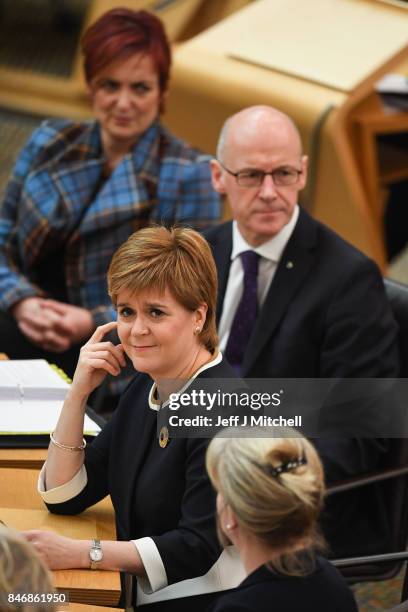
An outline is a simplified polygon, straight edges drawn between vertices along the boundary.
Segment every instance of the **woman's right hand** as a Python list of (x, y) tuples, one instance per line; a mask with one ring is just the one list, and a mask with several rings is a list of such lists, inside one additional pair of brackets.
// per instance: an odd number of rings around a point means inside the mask
[(97, 388), (108, 374), (115, 376), (119, 375), (122, 368), (126, 366), (123, 348), (121, 344), (115, 345), (109, 341), (103, 341), (104, 336), (109, 332), (113, 331), (117, 326), (117, 322), (111, 322), (98, 327), (88, 341), (81, 349), (71, 388), (71, 393), (76, 393), (86, 398), (93, 390)]

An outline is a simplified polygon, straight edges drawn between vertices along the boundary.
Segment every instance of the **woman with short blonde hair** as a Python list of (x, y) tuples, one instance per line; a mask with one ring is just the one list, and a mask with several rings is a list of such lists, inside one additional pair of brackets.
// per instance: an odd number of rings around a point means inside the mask
[[(109, 292), (117, 313), (117, 320), (99, 327), (82, 349), (77, 368), (57, 425), (52, 435), (46, 462), (39, 479), (39, 490), (51, 513), (76, 514), (110, 494), (115, 510), (117, 541), (101, 541), (74, 540), (44, 531), (30, 531), (25, 534), (46, 559), (50, 568), (87, 567), (127, 572), (135, 577), (132, 602), (138, 611), (159, 612), (204, 612), (219, 596), (219, 592), (237, 585), (239, 581), (237, 570), (243, 571), (238, 556), (231, 561), (219, 545), (214, 522), (215, 495), (205, 469), (205, 456), (208, 440), (203, 438), (170, 437), (168, 428), (158, 426), (161, 409), (168, 405), (170, 387), (174, 391), (195, 389), (204, 379), (233, 378), (234, 372), (218, 352), (215, 319), (217, 279), (215, 266), (210, 249), (204, 238), (193, 229), (155, 227), (142, 229), (130, 236), (114, 255), (108, 273)], [(116, 378), (125, 364), (125, 355), (132, 363), (135, 370), (133, 379), (124, 393), (112, 418), (93, 442), (86, 447), (83, 437), (84, 414), (88, 396), (109, 374)], [(116, 329), (121, 343), (114, 344), (106, 339), (106, 333)]]
[(169, 229), (159, 226), (153, 226), (133, 234), (115, 253), (108, 271), (108, 291), (113, 303), (116, 307), (118, 294), (123, 287), (135, 292), (154, 289), (163, 294), (166, 288), (171, 286), (171, 291), (176, 300), (189, 311), (194, 311), (203, 303), (207, 304), (206, 318), (198, 337), (201, 343), (213, 354), (218, 344), (216, 325), (217, 273), (211, 250), (206, 240), (198, 233), (186, 228), (177, 227)]
[(265, 431), (253, 429), (243, 432), (247, 437), (234, 438), (234, 430), (224, 430), (211, 441), (207, 453), (206, 464), (210, 478), (217, 491), (217, 514), (219, 537), (224, 546), (232, 542), (238, 549), (248, 576), (236, 590), (223, 596), (213, 608), (213, 612), (242, 611), (266, 612), (272, 609), (282, 612), (333, 610), (341, 612), (356, 612), (357, 608), (351, 592), (335, 568), (327, 561), (315, 554), (315, 549), (323, 547), (323, 540), (316, 525), (322, 508), (325, 489), (322, 465), (313, 445), (294, 430), (283, 430), (284, 437), (265, 437)]

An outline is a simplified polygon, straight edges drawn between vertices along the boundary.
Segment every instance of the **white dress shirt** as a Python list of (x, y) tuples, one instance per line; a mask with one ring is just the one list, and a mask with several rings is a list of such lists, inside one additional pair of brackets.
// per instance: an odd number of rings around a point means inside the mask
[(258, 305), (262, 306), (272, 281), (283, 252), (292, 234), (297, 222), (299, 214), (299, 208), (297, 204), (290, 220), (277, 235), (261, 245), (255, 248), (248, 244), (240, 232), (236, 221), (233, 221), (232, 232), (232, 238), (233, 242), (230, 268), (219, 327), (220, 349), (224, 351), (227, 344), (232, 323), (243, 293), (244, 272), (240, 256), (242, 252), (251, 250), (259, 254), (258, 289)]

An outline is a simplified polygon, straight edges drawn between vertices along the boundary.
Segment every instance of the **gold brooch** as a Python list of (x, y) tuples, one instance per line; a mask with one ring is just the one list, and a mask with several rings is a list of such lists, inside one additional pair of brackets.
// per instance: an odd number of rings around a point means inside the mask
[(160, 431), (159, 438), (159, 444), (161, 448), (165, 448), (167, 446), (169, 439), (169, 432), (167, 427), (163, 426)]

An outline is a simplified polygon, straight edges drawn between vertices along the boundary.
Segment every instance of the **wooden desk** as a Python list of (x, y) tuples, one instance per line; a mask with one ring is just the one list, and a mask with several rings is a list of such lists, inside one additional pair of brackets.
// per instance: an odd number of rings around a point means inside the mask
[(59, 590), (69, 592), (70, 601), (74, 603), (91, 604), (98, 606), (114, 606), (118, 604), (121, 591), (119, 573), (117, 572), (92, 570), (83, 570), (74, 569), (70, 570), (61, 570), (53, 572), (54, 578), (54, 583)]
[(0, 507), (5, 508), (36, 509), (44, 510), (44, 505), (41, 498), (37, 492), (37, 485), (39, 470), (6, 468), (0, 469)]
[(21, 449), (4, 449), (0, 448), (0, 468), (14, 468), (33, 469), (40, 470), (46, 458), (47, 453), (47, 449), (29, 449), (25, 448)]
[(247, 106), (259, 104), (271, 105), (289, 114), (299, 126), (306, 153), (310, 157), (308, 186), (301, 194), (301, 204), (315, 216), (375, 260), (385, 269), (384, 245), (355, 155), (354, 143), (349, 132), (351, 115), (358, 105), (372, 94), (375, 84), (383, 75), (396, 69), (408, 56), (407, 36), (408, 14), (404, 9), (369, 0), (317, 0), (301, 3), (296, 0), (257, 0), (197, 36), (178, 45), (174, 52), (171, 84), (164, 122), (177, 134), (199, 148), (214, 153), (220, 128), (228, 116)]
[[(28, 448), (0, 448), (0, 468), (16, 468), (33, 469), (40, 470), (46, 459), (47, 453), (47, 449), (45, 448), (36, 449)], [(0, 353), (0, 360), (8, 360), (8, 356), (4, 353)]]
[[(46, 449), (4, 449), (0, 448), (0, 468), (6, 467), (7, 468), (18, 468), (41, 469), (46, 457), (47, 451)], [(0, 353), (0, 360), (8, 360), (8, 356), (4, 353)]]
[(361, 171), (364, 186), (371, 209), (373, 217), (376, 221), (379, 235), (383, 235), (384, 191), (389, 184), (408, 178), (408, 151), (394, 148), (386, 143), (381, 145), (378, 141), (379, 136), (401, 133), (408, 133), (408, 113), (388, 111), (384, 109), (380, 98), (377, 94), (373, 94), (353, 111), (350, 117), (351, 127), (355, 133), (355, 157)]
[[(101, 539), (116, 539), (113, 508), (110, 499), (106, 498), (80, 515), (69, 517), (50, 514), (46, 509), (37, 491), (38, 470), (3, 468), (0, 472), (0, 518), (9, 526), (21, 530), (36, 528), (41, 529), (49, 529), (70, 537), (85, 539), (97, 537)], [(71, 601), (75, 603), (87, 603), (91, 604), (113, 606), (118, 603), (120, 595), (120, 581), (119, 572), (83, 570), (55, 570), (54, 575), (57, 588), (69, 592)]]

